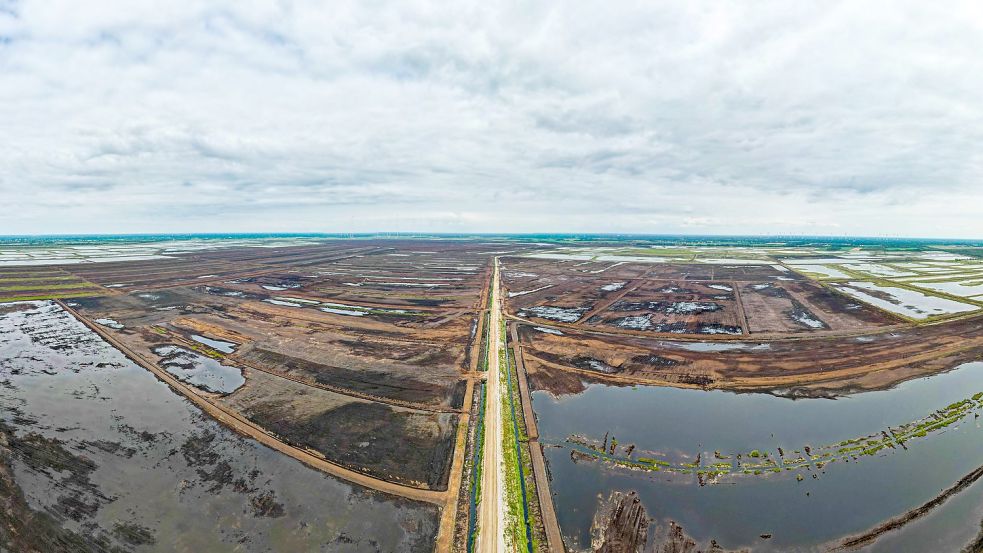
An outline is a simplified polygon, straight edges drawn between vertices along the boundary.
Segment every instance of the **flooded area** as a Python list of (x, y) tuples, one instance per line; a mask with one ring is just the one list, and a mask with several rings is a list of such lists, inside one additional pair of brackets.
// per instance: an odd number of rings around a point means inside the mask
[(507, 294), (509, 298), (511, 298), (534, 293), (553, 287), (553, 285), (546, 285), (541, 287), (533, 289), (513, 292), (511, 291)]
[(912, 272), (899, 270), (888, 266), (872, 263), (852, 263), (842, 265), (850, 270), (862, 272), (870, 275), (882, 277), (899, 277), (912, 276), (917, 274)]
[(304, 307), (299, 303), (285, 301), (274, 299), (265, 299), (261, 301), (275, 305), (290, 307)]
[(124, 328), (124, 325), (113, 319), (103, 318), (94, 319), (96, 323), (106, 327), (119, 330)]
[(7, 304), (0, 312), (0, 503), (0, 527), (14, 530), (13, 550), (83, 551), (430, 551), (437, 531), (437, 507), (393, 497), (335, 479), (224, 428), (109, 345), (51, 302)]
[[(823, 551), (923, 505), (979, 468), (983, 460), (983, 363), (974, 362), (945, 373), (900, 384), (893, 389), (842, 396), (835, 399), (809, 398), (792, 400), (777, 395), (640, 386), (628, 387), (591, 384), (580, 394), (557, 398), (541, 390), (533, 393), (541, 438), (549, 462), (558, 517), (567, 545), (574, 550), (588, 550), (596, 512), (613, 492), (635, 492), (653, 523), (648, 530), (650, 543), (661, 543), (660, 533), (673, 524), (705, 548), (714, 540), (725, 550), (747, 548), (756, 551)], [(926, 551), (914, 544), (951, 544), (940, 550), (958, 550), (976, 537), (983, 514), (982, 485), (973, 477), (938, 505), (896, 529), (863, 544), (869, 551)]]
[(919, 320), (933, 316), (973, 311), (979, 309), (978, 306), (930, 295), (900, 287), (883, 286), (863, 281), (851, 281), (846, 284), (833, 286), (840, 291), (885, 310)]
[(229, 354), (234, 353), (236, 347), (235, 343), (226, 341), (218, 340), (195, 334), (190, 337), (197, 342), (203, 344), (223, 353)]
[(171, 374), (183, 382), (190, 384), (206, 392), (226, 394), (233, 392), (244, 384), (245, 380), (240, 369), (224, 365), (216, 360), (175, 345), (167, 345), (153, 348), (152, 352), (162, 358), (160, 365)]
[(356, 310), (339, 308), (329, 307), (321, 307), (320, 310), (324, 312), (335, 314), (351, 316), (364, 316), (367, 312)]
[(913, 285), (924, 288), (928, 288), (937, 291), (963, 297), (971, 297), (983, 295), (983, 277), (976, 277), (976, 280), (971, 281), (935, 282), (910, 281)]
[(588, 308), (565, 308), (553, 306), (534, 306), (519, 312), (519, 316), (527, 317), (531, 315), (545, 319), (561, 322), (575, 322), (588, 311)]

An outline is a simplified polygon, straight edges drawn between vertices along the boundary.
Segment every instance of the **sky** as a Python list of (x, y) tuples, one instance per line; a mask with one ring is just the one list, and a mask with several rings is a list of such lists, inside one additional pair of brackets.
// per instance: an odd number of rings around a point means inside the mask
[(179, 232), (565, 232), (846, 235), (983, 238), (983, 2), (863, 1), (749, 1), (539, 2), (453, 1), (211, 2), (0, 0), (0, 234)]

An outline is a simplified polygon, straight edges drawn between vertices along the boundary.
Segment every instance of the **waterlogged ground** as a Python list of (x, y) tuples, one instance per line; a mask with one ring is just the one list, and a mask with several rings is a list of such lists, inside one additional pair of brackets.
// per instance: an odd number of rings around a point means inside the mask
[(939, 297), (929, 295), (916, 291), (898, 287), (882, 286), (872, 283), (860, 281), (852, 281), (848, 283), (834, 286), (840, 291), (885, 310), (920, 320), (935, 315), (969, 312), (979, 309), (977, 306)]
[[(830, 399), (789, 399), (766, 394), (748, 394), (653, 387), (616, 387), (593, 383), (581, 394), (556, 398), (542, 391), (533, 393), (541, 437), (550, 466), (558, 518), (567, 544), (573, 550), (589, 549), (592, 523), (601, 501), (613, 492), (636, 491), (653, 523), (649, 528), (649, 543), (658, 541), (672, 522), (704, 548), (714, 539), (724, 549), (748, 548), (757, 551), (821, 551), (925, 504), (983, 464), (983, 430), (980, 397), (968, 405), (957, 422), (905, 439), (866, 455), (850, 441), (859, 438), (882, 440), (883, 433), (920, 420), (936, 421), (936, 412), (983, 391), (983, 363), (970, 363), (948, 373), (904, 383), (894, 389)], [(879, 537), (865, 551), (959, 551), (977, 537), (983, 517), (983, 482), (976, 481), (921, 517)], [(590, 454), (581, 443), (609, 452), (614, 444), (615, 457), (656, 459), (665, 463), (653, 471), (621, 467)], [(823, 451), (839, 458), (831, 463), (796, 463), (799, 456), (819, 458)], [(711, 474), (716, 463), (727, 465), (726, 474)], [(666, 471), (666, 466), (687, 467), (686, 473)], [(745, 470), (757, 464), (761, 470)]]
[(381, 494), (334, 479), (225, 429), (125, 357), (51, 302), (0, 305), (0, 550), (93, 551), (432, 551), (438, 516), (436, 507)]
[(207, 392), (227, 394), (233, 392), (245, 383), (245, 379), (238, 368), (224, 365), (216, 360), (175, 345), (156, 346), (152, 351), (161, 358), (160, 364), (171, 374), (183, 382), (187, 383)]

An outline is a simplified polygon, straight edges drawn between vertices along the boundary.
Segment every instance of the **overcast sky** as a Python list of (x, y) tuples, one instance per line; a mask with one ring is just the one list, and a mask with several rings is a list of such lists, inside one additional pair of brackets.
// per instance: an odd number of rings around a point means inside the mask
[(763, 1), (527, 2), (462, 1), (250, 2), (69, 1), (0, 0), (0, 233), (274, 231), (590, 232), (887, 235), (983, 238), (983, 1)]

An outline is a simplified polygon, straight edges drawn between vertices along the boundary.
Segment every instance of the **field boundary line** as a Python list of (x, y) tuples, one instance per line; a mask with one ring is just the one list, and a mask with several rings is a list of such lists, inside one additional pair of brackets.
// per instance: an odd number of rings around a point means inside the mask
[(312, 467), (352, 483), (389, 494), (443, 506), (446, 502), (447, 492), (417, 488), (395, 483), (358, 472), (339, 465), (308, 450), (290, 445), (280, 440), (258, 425), (250, 421), (243, 416), (195, 392), (162, 369), (151, 363), (105, 331), (60, 301), (53, 300), (60, 306), (131, 360), (152, 373), (160, 380), (224, 425), (240, 434), (253, 439)]

